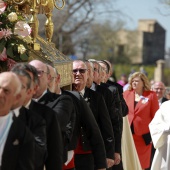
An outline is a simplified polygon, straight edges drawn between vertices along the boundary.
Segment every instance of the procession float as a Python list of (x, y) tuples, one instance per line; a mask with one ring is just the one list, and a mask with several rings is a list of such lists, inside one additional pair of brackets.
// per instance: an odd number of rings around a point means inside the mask
[[(67, 89), (71, 89), (71, 79), (72, 61), (66, 56), (57, 49), (52, 41), (54, 25), (52, 19), (52, 13), (54, 9), (61, 10), (65, 7), (65, 0), (21, 0), (0, 0), (0, 72), (8, 70), (17, 62), (28, 62), (34, 59), (38, 59), (46, 63), (51, 64), (57, 69), (61, 76), (61, 86)], [(44, 26), (45, 28), (45, 38), (41, 37), (38, 32), (39, 28), (39, 24), (38, 15), (42, 14), (46, 16), (46, 21)]]

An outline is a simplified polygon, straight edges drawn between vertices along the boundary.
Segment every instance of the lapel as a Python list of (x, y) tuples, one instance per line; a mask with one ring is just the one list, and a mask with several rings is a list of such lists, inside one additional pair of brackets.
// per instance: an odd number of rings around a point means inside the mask
[(18, 116), (26, 125), (27, 123), (27, 109), (26, 108), (22, 106), (19, 111), (19, 116)]
[[(134, 103), (135, 99), (135, 92), (133, 91), (127, 91), (126, 93), (127, 97), (126, 102), (128, 106), (130, 111), (132, 112), (130, 113), (134, 113), (135, 109)], [(136, 105), (136, 107), (137, 107), (137, 106)]]
[(35, 101), (31, 100), (31, 102), (29, 106), (29, 109), (32, 110), (33, 110), (33, 109), (35, 105)]
[(84, 98), (90, 97), (89, 96), (89, 88), (84, 87), (86, 88), (85, 89)]
[[(145, 104), (144, 101), (146, 99), (140, 99), (140, 101), (136, 104), (135, 111), (136, 115), (141, 109), (142, 111), (144, 106), (145, 107), (148, 102), (148, 100)], [(148, 95), (148, 92), (146, 91), (144, 91), (142, 95), (144, 98), (148, 98), (149, 101)]]
[(50, 97), (48, 92), (46, 93), (42, 96), (38, 102), (42, 104), (47, 104), (49, 102), (47, 102), (49, 98)]

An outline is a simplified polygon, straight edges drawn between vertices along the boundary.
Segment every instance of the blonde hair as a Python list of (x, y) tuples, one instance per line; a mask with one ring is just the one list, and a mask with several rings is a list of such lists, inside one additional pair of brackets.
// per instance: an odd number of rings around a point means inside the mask
[(132, 82), (134, 78), (139, 77), (140, 77), (140, 78), (143, 82), (144, 88), (143, 86), (143, 90), (148, 91), (151, 89), (149, 80), (146, 75), (140, 72), (136, 72), (132, 74), (129, 78), (129, 86), (128, 90), (132, 90), (133, 89), (132, 86)]

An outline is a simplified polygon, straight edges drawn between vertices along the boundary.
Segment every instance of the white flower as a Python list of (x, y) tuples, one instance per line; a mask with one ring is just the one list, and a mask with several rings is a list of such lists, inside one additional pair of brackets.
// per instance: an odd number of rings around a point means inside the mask
[(9, 21), (12, 22), (13, 22), (17, 21), (18, 17), (16, 13), (14, 12), (10, 12), (12, 13), (8, 14), (8, 16), (7, 16)]
[(25, 53), (26, 49), (21, 43), (18, 47), (18, 53), (22, 54)]
[(15, 24), (14, 33), (15, 34), (16, 34), (23, 37), (23, 38), (29, 35), (30, 35), (31, 31), (31, 27), (25, 22), (23, 21), (19, 21)]

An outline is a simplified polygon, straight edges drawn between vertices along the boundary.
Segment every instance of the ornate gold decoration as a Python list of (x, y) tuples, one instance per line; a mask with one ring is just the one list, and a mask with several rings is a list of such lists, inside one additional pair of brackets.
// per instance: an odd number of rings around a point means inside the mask
[[(6, 0), (8, 1), (6, 2), (15, 7), (16, 11), (19, 13), (24, 13), (29, 19), (29, 24), (32, 29), (31, 36), (31, 42), (29, 39), (28, 42), (30, 44), (29, 48), (29, 60), (38, 59), (42, 60), (42, 61), (50, 64), (51, 63), (56, 67), (58, 71), (61, 75), (61, 86), (70, 86), (72, 80), (71, 75), (72, 65), (72, 61), (58, 50), (59, 49), (56, 49), (54, 44), (51, 42), (53, 34), (54, 25), (52, 19), (52, 13), (54, 9), (55, 8), (59, 10), (63, 9), (65, 5), (65, 0), (13, 0)], [(45, 14), (47, 18), (46, 22), (45, 23), (45, 30), (46, 40), (45, 40), (41, 37), (38, 35), (39, 23), (37, 15), (39, 14)], [(59, 2), (61, 6), (57, 5)]]

